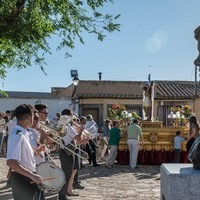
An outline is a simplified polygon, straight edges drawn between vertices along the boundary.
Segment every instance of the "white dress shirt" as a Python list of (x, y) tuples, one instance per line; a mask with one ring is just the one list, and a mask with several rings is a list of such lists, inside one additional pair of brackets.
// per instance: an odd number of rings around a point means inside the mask
[(18, 161), (20, 165), (21, 165), (25, 168), (31, 171), (31, 172), (35, 172), (35, 168), (36, 166), (34, 152), (31, 145), (30, 140), (29, 132), (25, 129), (22, 127), (18, 125), (16, 125), (9, 135), (8, 140), (7, 159), (8, 160), (13, 159)]
[(91, 121), (87, 121), (86, 124), (86, 130), (90, 132), (94, 137), (95, 138), (99, 137), (98, 136), (98, 127), (95, 121), (93, 120)]

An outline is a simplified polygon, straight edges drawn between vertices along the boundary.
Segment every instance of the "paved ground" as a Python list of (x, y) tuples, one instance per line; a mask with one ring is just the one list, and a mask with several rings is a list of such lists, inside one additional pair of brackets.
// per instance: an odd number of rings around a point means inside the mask
[[(79, 175), (79, 180), (81, 180), (81, 184), (85, 186), (85, 189), (81, 190), (77, 190), (80, 196), (76, 197), (70, 197), (70, 199), (75, 200), (117, 200), (121, 199), (130, 200), (160, 200), (160, 166), (141, 165), (139, 169), (132, 170), (126, 165), (116, 165), (114, 168), (110, 169), (105, 168), (105, 163), (99, 161), (100, 167), (96, 167), (90, 166), (87, 162), (83, 162), (84, 167), (80, 170)], [(0, 157), (0, 200), (8, 200), (12, 199), (11, 189), (6, 186), (7, 179), (6, 178), (7, 170), (6, 161), (4, 157)], [(52, 200), (57, 200), (57, 194), (52, 194), (47, 196), (47, 199)], [(54, 155), (54, 159), (57, 164), (60, 165), (58, 157)]]

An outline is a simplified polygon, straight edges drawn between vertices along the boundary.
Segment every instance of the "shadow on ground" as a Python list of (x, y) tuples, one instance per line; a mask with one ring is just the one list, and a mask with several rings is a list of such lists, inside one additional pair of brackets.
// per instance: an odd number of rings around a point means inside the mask
[[(83, 182), (93, 179), (100, 178), (108, 178), (112, 176), (117, 177), (117, 175), (124, 174), (132, 174), (136, 179), (140, 180), (144, 179), (148, 180), (149, 179), (160, 180), (160, 165), (142, 165), (137, 169), (132, 169), (127, 165), (122, 165), (116, 164), (114, 168), (109, 169), (105, 167), (105, 162), (99, 162), (100, 166), (98, 167), (94, 167), (88, 164), (87, 161), (83, 161), (83, 165), (84, 167), (80, 170), (79, 171), (79, 179)], [(0, 200), (7, 200), (12, 199), (12, 193), (11, 188), (7, 186), (7, 179), (4, 178), (4, 179), (0, 181)], [(56, 193), (52, 194), (47, 194), (47, 195), (46, 199), (51, 200), (57, 200), (58, 195), (59, 194)], [(57, 165), (60, 166), (60, 162), (57, 154), (54, 154), (52, 157)]]

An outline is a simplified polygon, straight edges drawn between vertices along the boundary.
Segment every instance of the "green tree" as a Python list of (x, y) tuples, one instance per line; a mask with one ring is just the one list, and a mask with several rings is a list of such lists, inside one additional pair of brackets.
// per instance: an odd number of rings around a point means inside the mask
[[(110, 2), (112, 3), (112, 0), (0, 0), (0, 77), (1, 79), (6, 77), (6, 69), (13, 67), (20, 69), (30, 66), (34, 63), (38, 65), (44, 71), (45, 60), (43, 56), (47, 53), (51, 54), (51, 50), (47, 41), (52, 35), (58, 35), (62, 39), (57, 49), (66, 48), (74, 48), (77, 39), (84, 44), (84, 41), (81, 33), (86, 32), (97, 35), (98, 40), (102, 41), (105, 37), (106, 32), (119, 31), (120, 25), (116, 23), (117, 19), (120, 15), (115, 16), (108, 14), (102, 14), (104, 4)], [(70, 55), (66, 49), (66, 57)]]

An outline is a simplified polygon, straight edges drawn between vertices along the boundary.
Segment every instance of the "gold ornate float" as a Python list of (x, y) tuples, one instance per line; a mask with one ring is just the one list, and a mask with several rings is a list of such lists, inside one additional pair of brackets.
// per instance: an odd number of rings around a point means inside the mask
[[(144, 145), (140, 145), (138, 157), (138, 162), (142, 164), (160, 164), (164, 162), (173, 162), (173, 140), (175, 136), (177, 131), (181, 131), (183, 137), (187, 137), (188, 133), (188, 129), (187, 125), (188, 119), (191, 114), (191, 110), (189, 106), (175, 106), (177, 107), (172, 107), (171, 112), (169, 116), (170, 126), (167, 127), (163, 126), (163, 121), (158, 121), (148, 120), (149, 118), (153, 119), (152, 113), (146, 113), (143, 118), (147, 120), (141, 120), (140, 125), (142, 129), (144, 141)], [(120, 127), (123, 132), (126, 132), (131, 119), (142, 119), (134, 112), (129, 114), (124, 105), (120, 104), (114, 104), (109, 110), (109, 118), (112, 120), (118, 120), (120, 123)], [(129, 164), (129, 154), (127, 142), (127, 137), (125, 136), (121, 138), (119, 146), (118, 159), (117, 159), (120, 164)], [(182, 142), (181, 162), (187, 162), (186, 141)], [(144, 111), (151, 112), (151, 109), (144, 109)]]
[[(176, 131), (180, 131), (182, 132), (182, 136), (187, 137), (188, 132), (188, 128), (185, 126), (178, 126), (174, 127), (170, 126), (168, 127), (164, 127), (162, 122), (158, 121), (154, 122), (148, 121), (142, 121), (141, 120), (140, 125), (142, 129), (144, 140), (144, 146), (140, 145), (140, 151), (173, 151), (173, 138), (175, 137)], [(124, 151), (128, 150), (127, 139), (126, 135), (120, 139), (119, 151)], [(185, 140), (182, 144), (182, 151), (186, 151), (186, 142)], [(123, 131), (127, 130), (125, 129), (127, 128), (123, 127)]]

